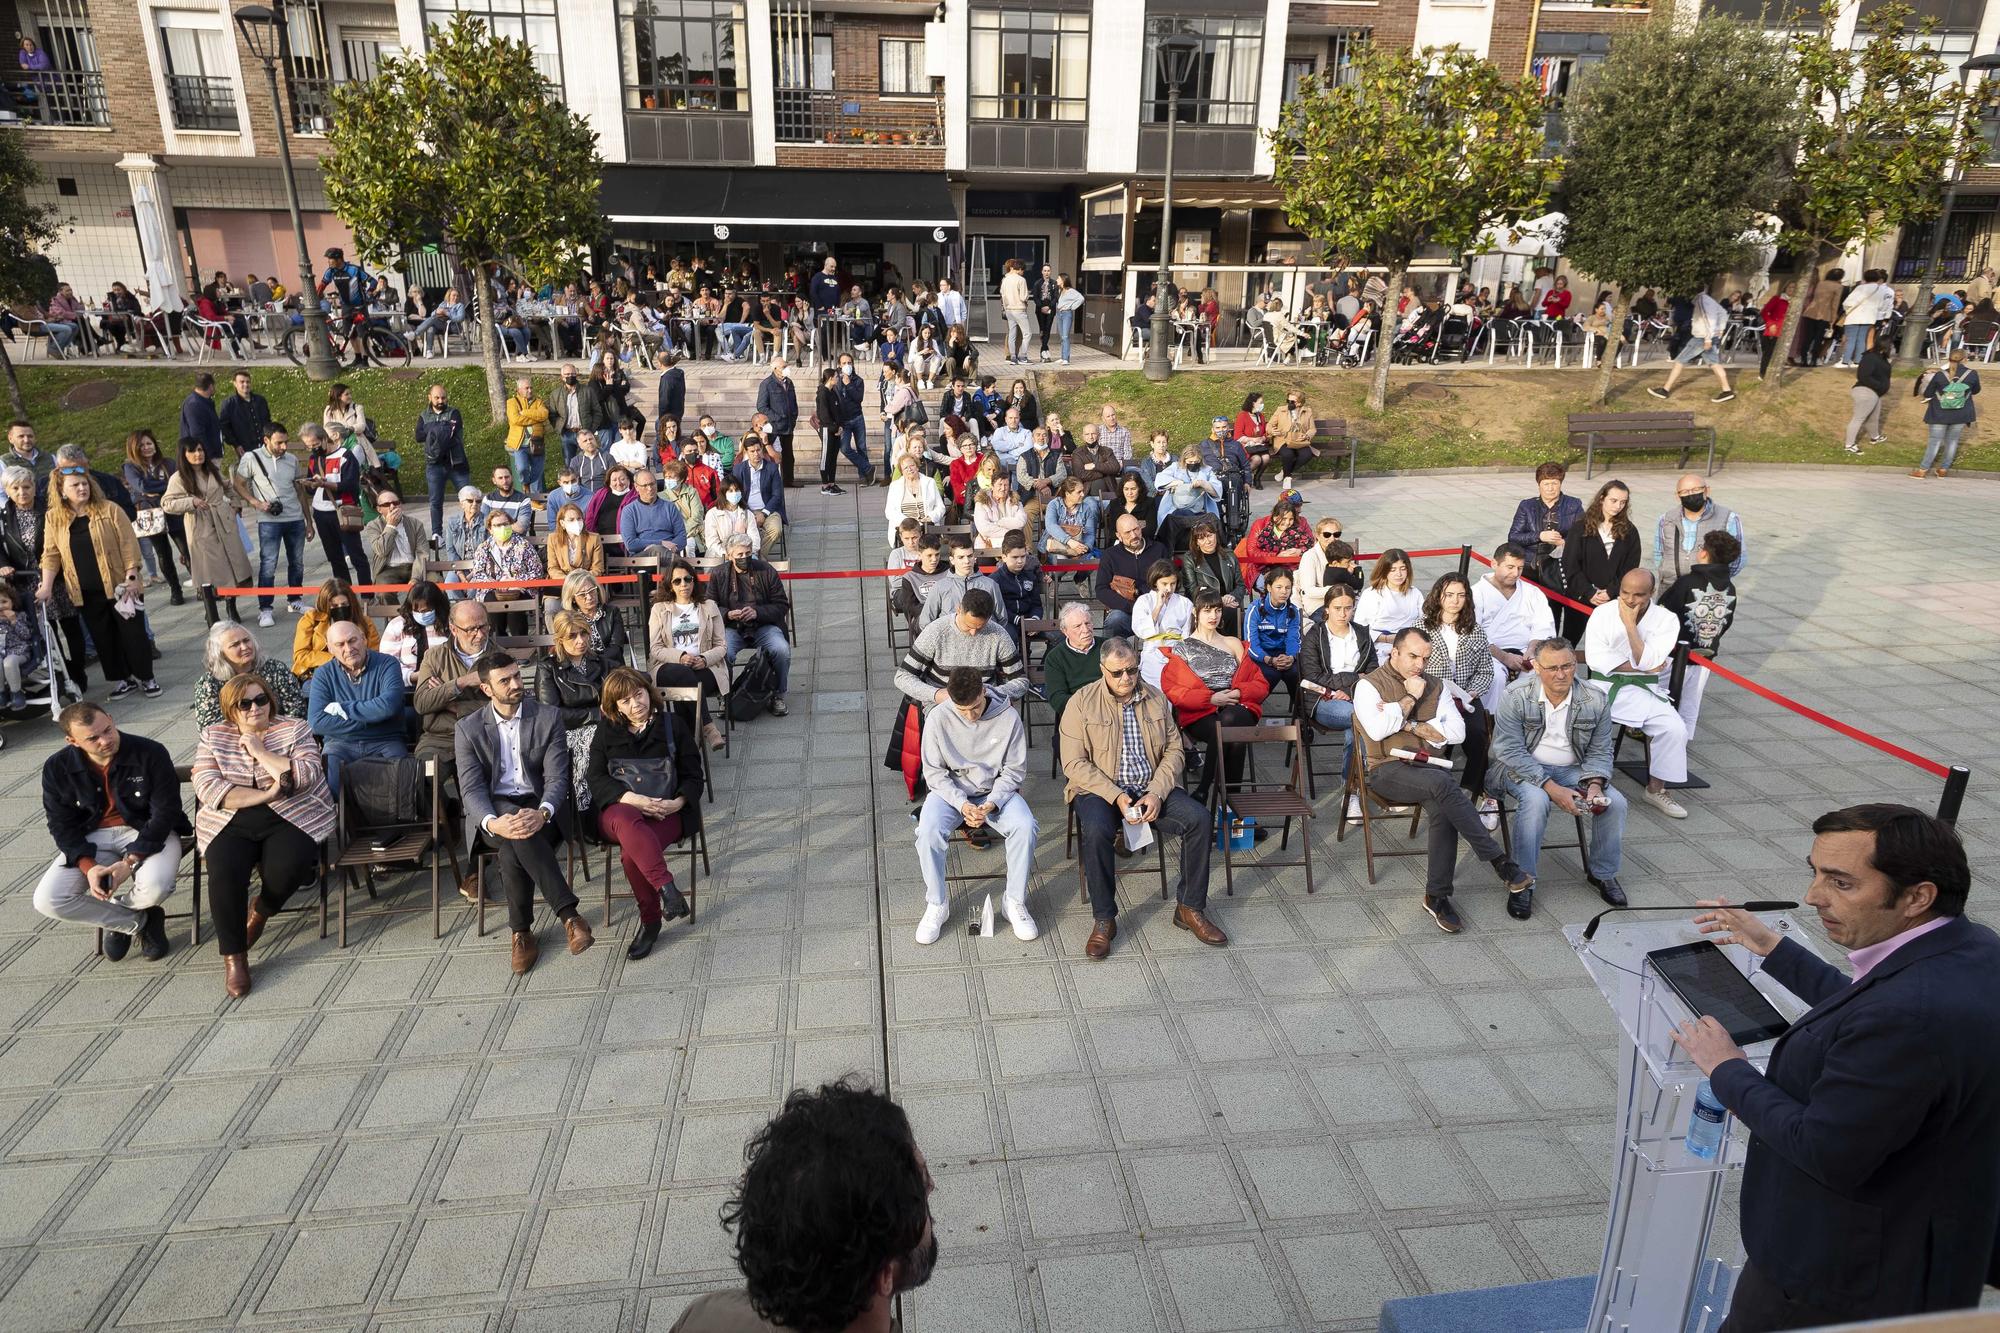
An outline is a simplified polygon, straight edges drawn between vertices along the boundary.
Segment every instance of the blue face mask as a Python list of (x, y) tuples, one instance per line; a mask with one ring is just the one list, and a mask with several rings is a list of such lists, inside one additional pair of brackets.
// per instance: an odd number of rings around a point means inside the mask
[(413, 619), (418, 626), (429, 627), (435, 624), (436, 617), (436, 611), (421, 610), (413, 613)]

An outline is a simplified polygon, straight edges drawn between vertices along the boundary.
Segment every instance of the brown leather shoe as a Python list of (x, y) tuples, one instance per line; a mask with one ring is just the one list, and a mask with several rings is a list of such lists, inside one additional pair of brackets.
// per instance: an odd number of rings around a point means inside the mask
[(470, 873), (462, 877), (458, 887), (459, 894), (469, 903), (477, 905), (480, 899), (479, 881), (477, 876)]
[(567, 935), (569, 953), (573, 955), (580, 954), (591, 947), (595, 938), (580, 912), (567, 919), (564, 923)]
[(248, 909), (244, 933), (246, 954), (250, 948), (255, 947), (268, 921), (268, 914), (262, 907), (260, 902), (253, 898)]
[(251, 989), (251, 979), (245, 953), (224, 955), (225, 989), (227, 995), (233, 998), (241, 998), (248, 995)]
[(1202, 943), (1219, 948), (1229, 943), (1226, 934), (1209, 920), (1202, 911), (1183, 905), (1176, 905), (1173, 921), (1176, 927), (1189, 931)]
[(511, 952), (512, 971), (516, 974), (525, 974), (534, 966), (539, 956), (539, 945), (534, 935), (530, 932), (513, 932)]
[(1117, 932), (1115, 919), (1097, 919), (1085, 945), (1086, 957), (1093, 960), (1101, 960), (1108, 956), (1111, 943)]

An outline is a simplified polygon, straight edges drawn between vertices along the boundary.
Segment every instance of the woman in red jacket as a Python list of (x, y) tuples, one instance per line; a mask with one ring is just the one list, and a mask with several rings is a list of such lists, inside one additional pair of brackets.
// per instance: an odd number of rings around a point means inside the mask
[(1204, 782), (1215, 784), (1226, 769), (1230, 784), (1241, 781), (1244, 753), (1239, 745), (1225, 750), (1218, 766), (1219, 728), (1257, 725), (1270, 688), (1242, 641), (1221, 631), (1223, 602), (1213, 591), (1201, 593), (1195, 600), (1193, 633), (1160, 652), (1165, 660), (1159, 686), (1175, 709), (1176, 719), (1189, 739), (1205, 745)]
[(1789, 308), (1786, 285), (1779, 285), (1773, 289), (1773, 293), (1760, 308), (1762, 326), (1759, 379), (1763, 379), (1766, 374), (1775, 349), (1781, 339)]
[(1552, 321), (1561, 319), (1566, 316), (1572, 300), (1572, 295), (1568, 289), (1568, 281), (1566, 276), (1558, 276), (1554, 281), (1554, 285), (1544, 296), (1541, 304), (1544, 317)]
[(1263, 474), (1271, 453), (1263, 394), (1253, 392), (1247, 396), (1235, 419), (1233, 435), (1252, 464), (1251, 486), (1261, 490)]

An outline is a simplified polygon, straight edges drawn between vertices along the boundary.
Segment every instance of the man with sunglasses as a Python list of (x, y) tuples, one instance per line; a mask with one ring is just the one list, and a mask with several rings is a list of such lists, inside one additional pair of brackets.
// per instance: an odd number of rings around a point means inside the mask
[(328, 627), (326, 640), (331, 661), (313, 673), (308, 696), (308, 720), (314, 734), (321, 738), (328, 787), (338, 797), (342, 764), (360, 758), (396, 759), (409, 755), (404, 738), (405, 693), (398, 660), (369, 648), (362, 628), (350, 621), (335, 621)]
[(1229, 939), (1205, 914), (1213, 824), (1210, 809), (1180, 786), (1185, 762), (1184, 741), (1172, 707), (1162, 693), (1139, 678), (1139, 649), (1130, 638), (1110, 637), (1098, 650), (1102, 678), (1074, 693), (1061, 713), (1059, 750), (1066, 780), (1065, 796), (1075, 812), (1081, 835), (1081, 860), (1094, 921), (1084, 952), (1092, 960), (1105, 959), (1117, 932), (1115, 855), (1129, 854), (1157, 837), (1173, 836), (1179, 843), (1179, 874), (1173, 923), (1207, 946), (1222, 947)]

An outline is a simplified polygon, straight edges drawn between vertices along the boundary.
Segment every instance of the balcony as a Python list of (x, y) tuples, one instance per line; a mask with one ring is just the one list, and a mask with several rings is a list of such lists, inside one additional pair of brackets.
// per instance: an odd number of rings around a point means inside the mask
[(294, 75), (287, 75), (292, 130), (296, 135), (323, 136), (329, 132), (333, 111), (333, 79)]
[(776, 142), (783, 145), (903, 146), (941, 146), (943, 137), (928, 116), (910, 109), (873, 105), (875, 98), (832, 90), (779, 88), (773, 91)]
[(5, 96), (0, 102), (0, 120), (6, 119), (9, 103), (15, 124), (55, 128), (106, 127), (109, 123), (103, 75), (96, 71), (52, 71), (10, 72), (0, 79)]
[(210, 76), (168, 75), (166, 80), (169, 103), (175, 128), (182, 130), (236, 132), (240, 130), (234, 84), (230, 79)]

